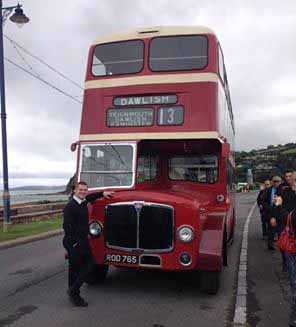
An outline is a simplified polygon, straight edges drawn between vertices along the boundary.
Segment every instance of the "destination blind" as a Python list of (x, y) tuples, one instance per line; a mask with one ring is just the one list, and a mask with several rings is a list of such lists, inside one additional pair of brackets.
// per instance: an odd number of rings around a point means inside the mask
[(114, 106), (125, 106), (144, 105), (167, 104), (174, 104), (178, 101), (177, 95), (169, 95), (165, 94), (163, 95), (139, 96), (118, 97), (114, 97), (113, 102)]
[(116, 108), (107, 110), (107, 127), (126, 127), (147, 126), (152, 126), (154, 119), (154, 113), (153, 108)]
[(161, 95), (129, 96), (118, 96), (113, 98), (113, 104), (117, 108), (110, 108), (107, 112), (106, 123), (108, 127), (125, 127), (148, 126), (152, 126), (154, 123), (154, 108), (140, 107), (138, 106), (147, 105), (166, 105), (164, 106), (160, 106), (157, 110), (157, 115), (156, 124), (165, 126), (174, 125), (182, 125), (184, 120), (184, 107), (179, 105), (170, 105), (178, 103), (178, 98), (176, 94), (159, 94)]

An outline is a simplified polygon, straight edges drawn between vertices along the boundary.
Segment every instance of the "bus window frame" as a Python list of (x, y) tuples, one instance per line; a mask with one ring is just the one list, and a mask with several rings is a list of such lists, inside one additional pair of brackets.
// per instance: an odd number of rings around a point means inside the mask
[[(157, 73), (169, 73), (173, 72), (192, 71), (200, 71), (204, 70), (208, 67), (209, 63), (209, 39), (207, 35), (203, 34), (179, 34), (175, 35), (169, 35), (157, 36), (153, 37), (149, 40), (148, 47), (147, 66), (148, 67), (150, 72)], [(202, 68), (192, 69), (172, 70), (160, 70), (154, 71), (150, 66), (150, 55), (151, 43), (154, 39), (159, 38), (164, 38), (183, 37), (194, 36), (198, 36), (206, 38), (207, 42), (207, 60), (206, 65)]]
[[(142, 73), (146, 66), (145, 60), (146, 56), (146, 45), (143, 39), (130, 39), (126, 40), (116, 41), (111, 42), (107, 42), (94, 45), (92, 50), (91, 53), (91, 60), (89, 70), (92, 77), (97, 79), (100, 78), (100, 79), (109, 78), (126, 75), (134, 75)], [(92, 69), (93, 65), (93, 61), (95, 49), (99, 46), (109, 44), (121, 43), (125, 42), (129, 42), (130, 41), (138, 41), (142, 42), (143, 46), (143, 64), (141, 70), (137, 72), (131, 73), (127, 73), (112, 75), (102, 75), (98, 76), (93, 74), (93, 70)]]
[(89, 187), (88, 190), (91, 191), (97, 190), (114, 189), (134, 189), (136, 184), (137, 155), (138, 149), (138, 142), (136, 141), (129, 141), (125, 142), (121, 141), (107, 142), (100, 141), (96, 142), (84, 142), (80, 143), (79, 155), (78, 176), (78, 182), (80, 182), (83, 155), (82, 153), (83, 149), (84, 146), (105, 145), (128, 145), (132, 146), (133, 150), (133, 160), (132, 167), (133, 171), (132, 178), (132, 184), (129, 186), (112, 186), (94, 187)]
[[(220, 169), (221, 163), (220, 158), (218, 154), (200, 154), (201, 155), (215, 155), (217, 158), (217, 180), (212, 183), (202, 182), (198, 181), (194, 181), (179, 179), (174, 179), (170, 178), (169, 171), (170, 168), (169, 163), (170, 158), (178, 156), (181, 157), (186, 155), (182, 154), (179, 154), (181, 155), (169, 155), (167, 158), (167, 179), (168, 177), (169, 181), (176, 182), (182, 182), (198, 184), (205, 185), (213, 185), (219, 182), (220, 176)], [(190, 154), (191, 156), (198, 155), (200, 155), (198, 154)]]

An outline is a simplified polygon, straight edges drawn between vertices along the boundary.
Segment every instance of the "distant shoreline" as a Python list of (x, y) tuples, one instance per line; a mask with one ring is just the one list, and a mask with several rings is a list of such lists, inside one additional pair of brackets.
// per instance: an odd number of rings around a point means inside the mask
[[(10, 189), (10, 202), (11, 206), (22, 204), (20, 205), (40, 204), (44, 203), (66, 201), (68, 200), (69, 196), (63, 187), (59, 187), (56, 189), (52, 189), (47, 188), (41, 189), (40, 188), (28, 189), (26, 186), (21, 188), (14, 188)], [(4, 205), (0, 198), (0, 205), (0, 206)], [(1, 192), (0, 193), (0, 197), (1, 199)]]
[[(33, 185), (27, 185), (29, 186), (24, 186), (12, 187), (11, 186), (10, 191), (41, 191), (45, 190), (52, 191), (56, 190), (59, 192), (65, 192), (66, 190), (66, 185), (55, 186)], [(1, 191), (3, 191), (3, 189), (0, 190)], [(65, 191), (62, 191), (63, 190)]]

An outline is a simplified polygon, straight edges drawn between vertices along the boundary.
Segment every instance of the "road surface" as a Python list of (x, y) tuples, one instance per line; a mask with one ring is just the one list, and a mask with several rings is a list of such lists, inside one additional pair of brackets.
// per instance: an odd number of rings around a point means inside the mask
[[(205, 295), (200, 291), (196, 274), (169, 273), (150, 271), (140, 271), (112, 268), (104, 285), (93, 287), (83, 286), (82, 294), (89, 303), (88, 309), (72, 307), (66, 295), (67, 275), (67, 264), (64, 260), (64, 251), (61, 245), (61, 236), (51, 238), (0, 251), (0, 326), (64, 326), (81, 326), (136, 327), (161, 327), (194, 326), (211, 327), (232, 326), (235, 307), (237, 275), (243, 226), (256, 197), (255, 193), (237, 195), (237, 220), (235, 240), (229, 251), (228, 267), (223, 270), (220, 290), (216, 296)], [(284, 280), (280, 283), (280, 272), (275, 268), (279, 263), (277, 257), (266, 250), (264, 242), (260, 238), (260, 228), (258, 212), (256, 209), (251, 219), (249, 235), (248, 298), (248, 316), (249, 326), (287, 326), (289, 297), (284, 298), (283, 291)]]

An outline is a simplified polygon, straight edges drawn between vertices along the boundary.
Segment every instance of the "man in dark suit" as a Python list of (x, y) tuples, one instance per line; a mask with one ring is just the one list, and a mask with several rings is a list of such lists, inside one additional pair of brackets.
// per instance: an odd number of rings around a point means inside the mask
[(269, 179), (267, 180), (265, 180), (263, 184), (263, 189), (261, 190), (260, 191), (257, 198), (257, 204), (259, 208), (261, 216), (262, 230), (262, 237), (264, 240), (267, 235), (268, 221), (266, 215), (266, 213), (264, 209), (263, 204), (265, 193), (271, 186), (271, 183)]
[(281, 185), (282, 192), (283, 190), (284, 192), (284, 189), (291, 187), (292, 183), (293, 185), (293, 180), (292, 176), (294, 171), (292, 169), (288, 169), (287, 171), (286, 169), (284, 176), (284, 180)]
[(80, 296), (80, 288), (90, 272), (93, 268), (94, 262), (88, 240), (89, 231), (88, 210), (87, 203), (103, 197), (110, 199), (114, 196), (114, 192), (98, 192), (87, 195), (88, 191), (88, 187), (86, 183), (81, 181), (76, 185), (73, 197), (64, 208), (63, 213), (64, 218), (63, 225), (65, 235), (63, 239), (63, 244), (68, 253), (69, 265), (68, 284), (69, 288), (67, 292), (72, 303), (76, 306), (80, 306), (84, 307), (88, 305), (86, 301)]
[(268, 222), (267, 236), (268, 236), (267, 244), (269, 250), (275, 250), (274, 245), (273, 247), (275, 232), (276, 234), (276, 229), (271, 225), (270, 221), (272, 217), (272, 210), (274, 206), (274, 199), (276, 195), (279, 195), (281, 182), (282, 181), (280, 177), (275, 175), (272, 179), (272, 187), (268, 188), (264, 194), (262, 201), (262, 207), (266, 214), (266, 218)]

